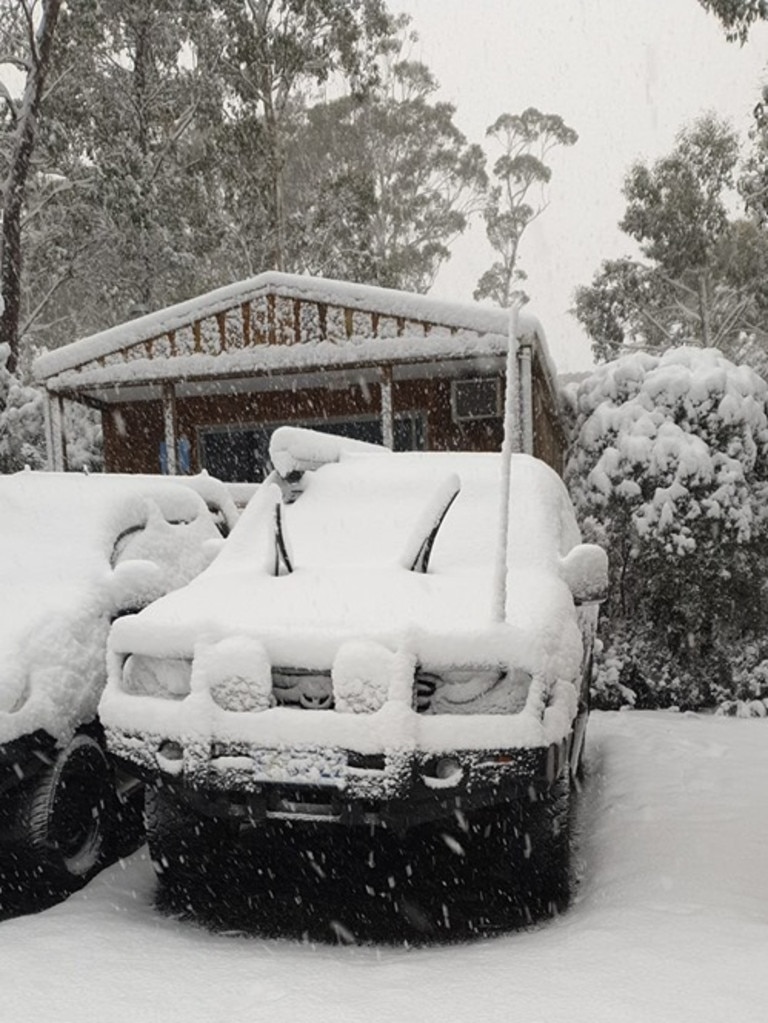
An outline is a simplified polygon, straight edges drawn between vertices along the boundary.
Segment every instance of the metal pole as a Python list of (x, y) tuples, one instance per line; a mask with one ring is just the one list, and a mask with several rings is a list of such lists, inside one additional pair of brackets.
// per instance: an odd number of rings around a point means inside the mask
[(517, 301), (509, 309), (504, 418), (504, 435), (501, 454), (501, 468), (498, 545), (495, 562), (495, 572), (492, 615), (495, 622), (504, 622), (506, 615), (506, 586), (509, 521), (509, 496), (512, 452), (520, 452), (521, 444), (519, 380), (517, 363), (518, 347), (518, 328), (520, 305)]

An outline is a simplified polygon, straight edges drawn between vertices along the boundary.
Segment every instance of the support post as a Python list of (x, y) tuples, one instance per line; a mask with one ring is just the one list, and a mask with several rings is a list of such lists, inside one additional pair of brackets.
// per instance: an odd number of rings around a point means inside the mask
[(64, 426), (64, 413), (63, 398), (59, 395), (49, 393), (46, 404), (47, 446), (48, 464), (51, 470), (61, 472), (66, 471), (66, 442)]
[(167, 471), (169, 475), (178, 475), (177, 446), (177, 422), (175, 389), (173, 383), (168, 383), (163, 386), (163, 397), (162, 401), (163, 407), (164, 436), (167, 464)]
[(46, 448), (46, 467), (47, 471), (53, 471), (54, 463), (54, 447), (52, 427), (52, 401), (50, 393), (46, 388), (44, 395), (43, 409), (44, 413), (44, 428)]
[(392, 368), (389, 364), (381, 368), (380, 375), (380, 392), (381, 414), (382, 438), (384, 446), (392, 450), (394, 446), (394, 434), (393, 389), (393, 379)]
[(532, 378), (532, 352), (530, 338), (522, 339), (519, 348), (520, 396), (522, 427), (522, 451), (533, 456), (534, 450), (533, 399)]

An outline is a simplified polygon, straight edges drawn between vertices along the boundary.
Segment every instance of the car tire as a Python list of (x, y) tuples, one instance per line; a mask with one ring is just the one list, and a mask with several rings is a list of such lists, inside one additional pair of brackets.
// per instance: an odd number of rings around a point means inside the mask
[(556, 915), (567, 907), (571, 893), (570, 848), (571, 787), (569, 775), (558, 779), (551, 788), (522, 810), (518, 827), (521, 841), (517, 884), (526, 916), (533, 922)]
[(570, 786), (565, 771), (545, 793), (470, 811), (451, 819), (417, 827), (408, 834), (407, 841), (414, 869), (410, 883), (397, 885), (403, 896), (405, 915), (422, 935), (458, 940), (477, 935), (515, 930), (548, 918), (563, 910), (570, 900)]
[(114, 798), (111, 781), (111, 770), (103, 749), (92, 736), (80, 732), (58, 754), (54, 762), (37, 775), (29, 786), (22, 790), (18, 805), (16, 826), (17, 844), (20, 853), (28, 857), (34, 872), (52, 886), (58, 886), (66, 892), (76, 889), (88, 881), (100, 868), (106, 843), (107, 823)]
[(570, 862), (570, 780), (565, 773), (544, 793), (477, 811), (468, 815), (469, 831), (466, 846), (467, 871), (464, 889), (457, 893), (466, 907), (464, 914), (472, 930), (479, 933), (517, 929), (551, 918), (568, 907), (571, 891)]
[(222, 869), (222, 857), (226, 855), (226, 838), (229, 833), (226, 823), (206, 816), (198, 812), (167, 785), (147, 785), (145, 792), (144, 821), (150, 856), (162, 893), (161, 902), (165, 908), (196, 914), (204, 911), (207, 898), (222, 891), (226, 881)]

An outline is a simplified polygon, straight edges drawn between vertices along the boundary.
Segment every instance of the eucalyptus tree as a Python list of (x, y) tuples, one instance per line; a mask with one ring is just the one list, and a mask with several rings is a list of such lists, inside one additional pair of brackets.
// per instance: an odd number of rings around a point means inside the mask
[(623, 191), (628, 203), (620, 227), (639, 244), (642, 258), (628, 257), (605, 261), (590, 285), (576, 290), (575, 313), (591, 337), (597, 358), (611, 358), (629, 349), (659, 350), (681, 344), (719, 347), (737, 361), (748, 359), (762, 370), (768, 368), (765, 348), (768, 337), (768, 290), (765, 283), (768, 266), (768, 234), (755, 217), (732, 217), (739, 155), (739, 140), (730, 125), (709, 114), (682, 130), (672, 151), (650, 165), (640, 161), (627, 172)]
[(760, 20), (768, 20), (768, 0), (698, 0), (702, 7), (716, 15), (724, 26), (729, 40), (745, 42), (753, 24)]
[(210, 134), (218, 122), (220, 103), (215, 74), (216, 42), (203, 0), (72, 0), (58, 58), (62, 70), (71, 69), (53, 98), (45, 130), (51, 168), (72, 185), (64, 203), (48, 218), (47, 229), (61, 232), (61, 246), (39, 246), (41, 271), (61, 254), (59, 270), (69, 281), (59, 302), (88, 310), (87, 317), (104, 323), (189, 294), (199, 286), (212, 236), (219, 234), (209, 223), (217, 209), (211, 186), (214, 152)]
[(305, 126), (292, 153), (291, 176), (300, 193), (291, 197), (295, 207), (301, 210), (306, 236), (302, 269), (423, 293), (431, 286), (440, 266), (450, 256), (450, 244), (466, 228), (469, 215), (480, 207), (487, 181), (484, 155), (480, 146), (469, 144), (454, 122), (455, 107), (433, 99), (439, 84), (424, 63), (399, 59), (382, 59), (380, 80), (362, 98), (351, 95), (307, 109)]
[(216, 13), (222, 42), (221, 72), (229, 95), (228, 111), (242, 156), (257, 164), (258, 188), (264, 212), (266, 263), (274, 269), (288, 269), (287, 242), (286, 171), (287, 149), (294, 130), (296, 106), (302, 103), (305, 93), (334, 79), (348, 83), (354, 93), (364, 92), (377, 75), (376, 57), (392, 42), (397, 22), (389, 13), (383, 0), (213, 0), (211, 7)]
[(36, 130), (51, 60), (52, 49), (61, 2), (55, 0), (17, 0), (14, 5), (5, 7), (0, 23), (1, 43), (4, 62), (14, 64), (24, 74), (24, 87), (20, 103), (16, 104), (7, 89), (4, 96), (5, 104), (4, 144), (5, 152), (5, 178), (2, 191), (2, 250), (0, 254), (0, 292), (2, 296), (2, 308), (0, 312), (0, 345), (6, 346), (6, 368), (10, 374), (16, 371), (19, 358), (19, 327), (22, 281), (22, 222), (36, 141)]
[(487, 237), (498, 258), (481, 276), (474, 293), (476, 299), (489, 298), (502, 307), (509, 307), (516, 294), (515, 284), (525, 279), (525, 273), (518, 268), (519, 248), (523, 234), (529, 226), (548, 206), (547, 186), (551, 178), (551, 169), (546, 162), (551, 151), (558, 146), (572, 146), (579, 140), (576, 131), (568, 126), (559, 115), (545, 114), (534, 108), (528, 108), (521, 114), (503, 113), (485, 132), (501, 149), (501, 154), (495, 161), (492, 172), (495, 182), (489, 190), (483, 214), (485, 220)]

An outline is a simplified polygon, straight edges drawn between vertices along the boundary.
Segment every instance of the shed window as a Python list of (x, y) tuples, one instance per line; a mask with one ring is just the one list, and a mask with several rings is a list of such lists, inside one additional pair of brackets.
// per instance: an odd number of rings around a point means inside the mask
[[(198, 431), (200, 463), (211, 475), (228, 482), (262, 482), (269, 470), (268, 446), (271, 434), (280, 423), (271, 423), (266, 425), (208, 427)], [(372, 443), (382, 444), (382, 428), (380, 418), (361, 417), (347, 420), (297, 421), (289, 424), (332, 433)], [(395, 416), (394, 431), (395, 451), (424, 450), (425, 435), (423, 414), (418, 413), (404, 413)]]
[(501, 413), (501, 394), (500, 381), (498, 377), (487, 377), (452, 381), (452, 412), (454, 421), (459, 422), (499, 417)]

